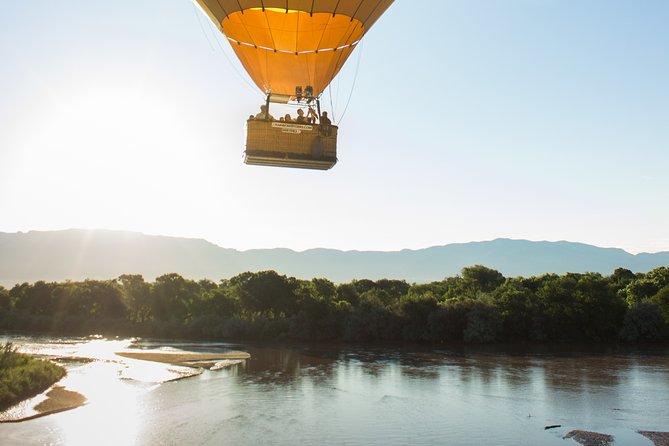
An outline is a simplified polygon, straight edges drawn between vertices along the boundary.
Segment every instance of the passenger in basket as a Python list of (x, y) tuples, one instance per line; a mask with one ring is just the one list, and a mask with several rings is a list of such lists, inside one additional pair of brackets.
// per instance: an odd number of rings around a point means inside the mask
[(315, 124), (318, 117), (316, 112), (311, 105), (310, 107), (309, 105), (307, 121), (311, 124)]
[(328, 112), (324, 111), (319, 121), (320, 124), (323, 125), (330, 125), (332, 124), (330, 119), (328, 118), (327, 113)]
[(261, 113), (256, 114), (255, 119), (270, 120), (274, 120), (274, 117), (268, 113), (267, 106), (268, 105), (261, 105), (260, 110), (261, 108)]
[(302, 109), (298, 109), (297, 113), (299, 114), (295, 120), (295, 122), (303, 124), (307, 122), (305, 116), (304, 117), (304, 112)]
[(283, 117), (285, 118), (283, 118), (285, 122), (292, 122), (293, 120), (290, 114), (288, 113)]

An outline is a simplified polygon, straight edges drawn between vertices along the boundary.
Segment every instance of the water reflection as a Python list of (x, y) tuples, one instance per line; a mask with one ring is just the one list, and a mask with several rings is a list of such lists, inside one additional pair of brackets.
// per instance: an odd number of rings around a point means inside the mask
[[(558, 348), (457, 347), (434, 349), (422, 347), (393, 348), (236, 345), (213, 343), (87, 339), (26, 339), (22, 342), (35, 353), (64, 358), (94, 357), (94, 361), (67, 362), (69, 385), (76, 387), (89, 398), (89, 404), (80, 409), (16, 425), (0, 425), (2, 444), (233, 444), (491, 444), (546, 444), (565, 445), (562, 435), (572, 428), (621, 432), (629, 445), (635, 429), (669, 430), (669, 371), (666, 346), (654, 350), (586, 349), (568, 352)], [(163, 364), (120, 358), (112, 353), (122, 348), (169, 351), (216, 352), (232, 349), (249, 351), (251, 358), (218, 371), (205, 371), (196, 377), (165, 383), (173, 367)], [(544, 432), (546, 424), (562, 424), (564, 428)]]

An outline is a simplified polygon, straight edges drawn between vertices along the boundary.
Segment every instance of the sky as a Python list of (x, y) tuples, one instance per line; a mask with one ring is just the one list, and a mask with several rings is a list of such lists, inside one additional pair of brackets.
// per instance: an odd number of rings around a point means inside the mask
[(321, 247), (349, 250), (397, 250), (499, 238), (579, 242), (637, 252), (669, 251), (669, 6), (666, 0), (397, 0), (367, 34), (321, 101), (339, 125), (338, 160), (332, 171), (316, 171), (243, 165), (245, 117), (257, 112), (264, 96), (252, 85), (228, 44), (190, 0), (119, 0), (112, 2), (73, 0), (0, 0), (0, 232), (79, 228), (121, 230), (204, 239), (224, 247), (240, 249), (284, 247), (299, 250)]

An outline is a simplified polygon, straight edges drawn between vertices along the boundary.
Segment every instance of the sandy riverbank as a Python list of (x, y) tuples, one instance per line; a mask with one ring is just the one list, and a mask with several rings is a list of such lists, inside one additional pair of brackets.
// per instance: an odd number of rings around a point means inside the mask
[(61, 386), (55, 386), (46, 394), (47, 399), (41, 402), (35, 406), (35, 410), (39, 412), (41, 415), (45, 415), (75, 408), (85, 404), (86, 398), (82, 395), (80, 393), (68, 390)]
[(202, 353), (177, 353), (146, 351), (125, 351), (115, 353), (118, 355), (126, 358), (166, 363), (179, 366), (210, 368), (222, 361), (229, 360), (244, 360), (250, 358), (250, 354), (245, 352), (230, 352), (214, 354)]
[[(250, 354), (238, 351), (214, 354), (206, 353), (201, 353), (142, 351), (121, 351), (115, 355), (130, 359), (164, 363), (176, 366), (188, 367), (188, 369), (175, 370), (169, 369), (171, 373), (177, 375), (161, 382), (172, 381), (202, 374), (203, 369), (218, 369), (227, 367), (250, 358)], [(26, 400), (0, 414), (0, 422), (20, 422), (76, 408), (86, 403), (86, 397), (80, 393), (67, 389), (61, 385), (54, 385), (48, 392)], [(92, 358), (76, 358), (78, 362), (87, 363), (97, 361)]]
[[(3, 413), (0, 417), (0, 423), (9, 423), (26, 421), (40, 417), (69, 410), (79, 407), (85, 404), (87, 400), (82, 394), (72, 391), (66, 389), (62, 386), (54, 385), (45, 395), (46, 397), (31, 409), (26, 409), (15, 411), (9, 410)], [(28, 401), (34, 400), (30, 398)]]

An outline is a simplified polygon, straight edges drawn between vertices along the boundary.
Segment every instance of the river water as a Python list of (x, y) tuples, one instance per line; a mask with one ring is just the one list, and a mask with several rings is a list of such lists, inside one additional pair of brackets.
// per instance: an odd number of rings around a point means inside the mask
[[(575, 347), (415, 347), (297, 346), (285, 347), (196, 342), (191, 343), (124, 339), (0, 337), (1, 341), (12, 340), (24, 352), (58, 358), (69, 371), (62, 384), (87, 396), (87, 404), (76, 409), (18, 423), (0, 424), (0, 445), (269, 445), (489, 445), (577, 445), (574, 440), (561, 438), (572, 429), (589, 430), (615, 435), (615, 445), (652, 445), (637, 430), (669, 431), (669, 346), (637, 347), (621, 346)], [(252, 359), (218, 370), (206, 370), (198, 375), (169, 382), (193, 369), (121, 358), (113, 352), (134, 349), (217, 353), (229, 350), (249, 351)], [(544, 430), (545, 425), (559, 425), (556, 429)]]

